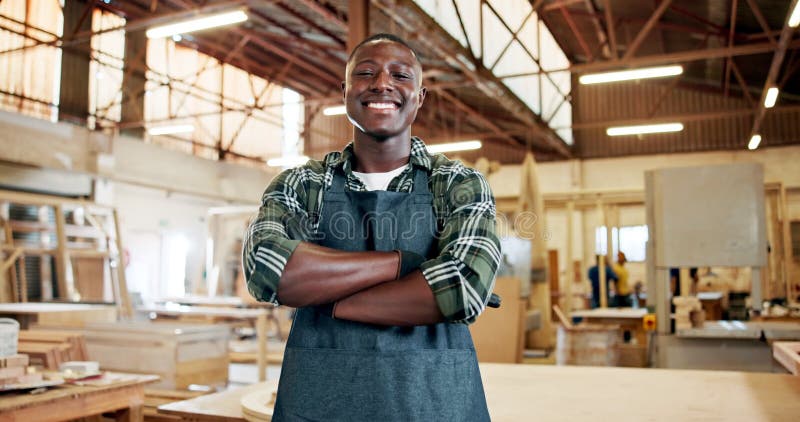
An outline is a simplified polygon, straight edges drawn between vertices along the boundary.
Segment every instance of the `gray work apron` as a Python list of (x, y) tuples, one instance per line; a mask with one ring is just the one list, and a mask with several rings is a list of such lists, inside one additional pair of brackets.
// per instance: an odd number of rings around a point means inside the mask
[[(472, 338), (466, 325), (445, 323), (410, 327), (383, 326), (333, 319), (316, 311), (314, 307), (298, 308), (287, 343), (273, 419), (279, 421), (490, 421)], [(357, 192), (345, 191), (345, 175), (337, 168), (331, 187), (325, 192), (317, 243), (323, 246), (350, 251), (371, 251), (410, 250), (430, 258), (436, 254), (436, 226), (427, 174), (424, 169), (416, 169), (412, 193), (381, 191)]]

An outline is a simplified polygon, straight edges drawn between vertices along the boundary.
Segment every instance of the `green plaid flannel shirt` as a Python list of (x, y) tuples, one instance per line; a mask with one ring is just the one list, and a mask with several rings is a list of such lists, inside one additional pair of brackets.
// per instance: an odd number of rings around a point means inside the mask
[[(496, 234), (496, 211), (493, 195), (485, 178), (478, 172), (440, 154), (432, 155), (427, 152), (425, 145), (419, 138), (412, 137), (410, 163), (429, 172), (429, 186), (434, 198), (434, 213), (437, 220), (438, 256), (423, 263), (420, 269), (431, 287), (439, 308), (447, 321), (471, 324), (484, 309), (494, 286), (496, 272), (501, 259), (500, 244)], [(287, 261), (300, 242), (311, 240), (318, 226), (323, 204), (323, 193), (332, 183), (334, 171), (338, 166), (344, 166), (347, 189), (354, 191), (366, 191), (363, 182), (352, 173), (353, 144), (349, 143), (342, 152), (328, 153), (323, 161), (310, 160), (302, 166), (284, 171), (273, 180), (264, 193), (258, 215), (250, 224), (246, 234), (243, 250), (243, 266), (249, 291), (257, 299), (279, 305), (276, 292), (279, 280)], [(413, 186), (412, 165), (392, 180), (387, 191), (410, 192)]]

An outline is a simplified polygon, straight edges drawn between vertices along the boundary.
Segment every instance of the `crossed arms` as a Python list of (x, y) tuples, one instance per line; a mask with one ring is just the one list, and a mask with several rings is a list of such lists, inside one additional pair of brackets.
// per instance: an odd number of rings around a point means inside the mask
[(286, 171), (277, 177), (265, 191), (258, 217), (250, 226), (245, 240), (243, 262), (248, 288), (257, 299), (295, 307), (312, 306), (335, 302), (335, 318), (385, 325), (424, 325), (443, 321), (471, 323), (483, 310), (489, 297), (500, 257), (499, 244), (494, 232), (494, 203), (485, 180), (479, 173), (461, 167), (453, 170), (455, 174), (445, 192), (459, 191), (459, 200), (454, 204), (446, 204), (448, 209), (439, 211), (445, 223), (438, 239), (438, 256), (422, 263), (419, 269), (397, 279), (399, 257), (396, 252), (346, 252), (320, 246), (300, 239), (306, 239), (308, 230), (296, 223), (308, 215), (308, 199), (315, 197), (312, 183), (317, 177), (307, 169)]

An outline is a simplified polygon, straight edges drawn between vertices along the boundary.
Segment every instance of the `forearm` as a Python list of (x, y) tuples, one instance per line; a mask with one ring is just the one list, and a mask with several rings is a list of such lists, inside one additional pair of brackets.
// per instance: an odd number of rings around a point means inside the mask
[(294, 307), (301, 307), (333, 302), (382, 283), (395, 279), (398, 271), (399, 257), (395, 251), (383, 252), (348, 252), (320, 246), (310, 243), (304, 242), (299, 244), (287, 262), (278, 284), (277, 293), (280, 303)]
[(414, 271), (401, 279), (387, 282), (358, 292), (337, 302), (335, 309), (335, 318), (379, 325), (406, 326), (426, 325), (443, 322), (444, 318), (439, 309), (431, 289), (427, 281), (420, 271)]

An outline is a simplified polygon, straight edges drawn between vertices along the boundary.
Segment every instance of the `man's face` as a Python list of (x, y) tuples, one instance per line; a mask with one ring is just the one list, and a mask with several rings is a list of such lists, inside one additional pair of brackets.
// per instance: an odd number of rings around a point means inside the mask
[(409, 49), (400, 44), (385, 40), (379, 40), (363, 45), (358, 49), (347, 67), (346, 80), (343, 84), (343, 94), (349, 120), (361, 132), (375, 138), (383, 139), (401, 134), (411, 126), (424, 99), (425, 89), (421, 87), (421, 69), (417, 60)]

